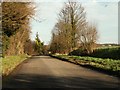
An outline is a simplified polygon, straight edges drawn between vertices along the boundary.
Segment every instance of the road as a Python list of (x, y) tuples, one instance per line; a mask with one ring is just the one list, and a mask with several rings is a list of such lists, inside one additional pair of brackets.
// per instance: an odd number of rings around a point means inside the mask
[(120, 85), (120, 79), (119, 79), (116, 77), (115, 77), (108, 75), (95, 71), (82, 67), (78, 65), (73, 64), (68, 62), (63, 61), (47, 56), (35, 56), (30, 59), (25, 61), (20, 65), (5, 79), (3, 79), (3, 88), (30, 88), (28, 89), (37, 88), (83, 88), (87, 90), (89, 89), (90, 90), (96, 89), (96, 90), (100, 88), (120, 88), (118, 85), (119, 83)]

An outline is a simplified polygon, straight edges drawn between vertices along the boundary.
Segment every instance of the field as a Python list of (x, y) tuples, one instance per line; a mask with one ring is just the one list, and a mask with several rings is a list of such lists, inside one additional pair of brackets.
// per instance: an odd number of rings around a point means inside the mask
[(120, 75), (120, 60), (107, 59), (99, 58), (84, 56), (75, 56), (61, 55), (53, 55), (54, 57), (64, 60), (78, 64), (84, 66), (88, 66), (102, 70), (110, 72), (116, 75)]
[(27, 55), (21, 55), (17, 56), (8, 56), (4, 58), (3, 57), (1, 61), (2, 65), (2, 76), (6, 76), (7, 75), (18, 65), (27, 58)]

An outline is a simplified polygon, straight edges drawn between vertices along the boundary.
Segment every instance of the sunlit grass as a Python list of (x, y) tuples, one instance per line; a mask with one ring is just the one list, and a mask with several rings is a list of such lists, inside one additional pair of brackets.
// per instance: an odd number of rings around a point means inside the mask
[(27, 55), (21, 55), (17, 56), (8, 56), (4, 58), (2, 58), (2, 76), (6, 76), (7, 75), (18, 65), (27, 58)]
[(57, 57), (61, 59), (64, 59), (69, 61), (74, 62), (81, 65), (88, 65), (93, 67), (98, 68), (105, 70), (114, 71), (112, 72), (116, 71), (114, 72), (119, 72), (120, 74), (120, 60), (107, 59), (99, 58), (84, 56), (74, 56), (60, 55), (55, 55), (53, 56)]

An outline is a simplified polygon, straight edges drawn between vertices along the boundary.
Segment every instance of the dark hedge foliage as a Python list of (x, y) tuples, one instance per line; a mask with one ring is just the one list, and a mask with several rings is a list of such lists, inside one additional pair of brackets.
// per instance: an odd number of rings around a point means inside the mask
[(85, 50), (81, 49), (78, 49), (73, 51), (68, 54), (70, 55), (83, 56), (89, 56), (99, 58), (103, 58), (116, 59), (116, 60), (120, 59), (120, 47), (115, 47), (117, 48), (109, 48), (97, 49), (92, 52), (94, 53), (88, 54), (87, 54)]

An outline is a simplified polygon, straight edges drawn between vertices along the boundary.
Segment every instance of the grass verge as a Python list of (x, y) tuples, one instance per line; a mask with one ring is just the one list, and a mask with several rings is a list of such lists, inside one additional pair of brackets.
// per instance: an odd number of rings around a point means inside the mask
[(2, 58), (2, 76), (6, 76), (18, 65), (26, 59), (29, 57), (26, 55), (20, 55), (18, 56), (7, 56), (4, 58)]
[(53, 57), (64, 60), (64, 61), (68, 61), (82, 66), (88, 67), (102, 71), (106, 72), (113, 75), (120, 77), (120, 60), (106, 59), (99, 58), (89, 57), (85, 56), (87, 57), (83, 56), (75, 56), (61, 55), (52, 55)]

